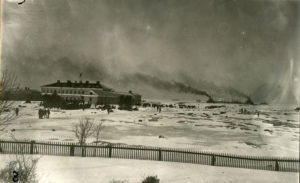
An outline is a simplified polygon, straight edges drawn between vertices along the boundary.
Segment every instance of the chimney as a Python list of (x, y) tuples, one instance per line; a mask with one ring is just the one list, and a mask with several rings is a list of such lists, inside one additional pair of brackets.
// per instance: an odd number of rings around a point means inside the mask
[(129, 93), (132, 94), (132, 92), (133, 91), (129, 90)]
[(95, 83), (98, 85), (101, 83), (98, 81)]
[(57, 83), (60, 83), (60, 80), (57, 80)]
[(89, 84), (89, 81), (86, 81), (86, 84)]

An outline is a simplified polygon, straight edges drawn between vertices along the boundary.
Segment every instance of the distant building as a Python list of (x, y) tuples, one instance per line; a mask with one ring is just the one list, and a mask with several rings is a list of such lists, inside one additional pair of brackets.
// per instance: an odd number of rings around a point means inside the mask
[(23, 88), (15, 88), (4, 91), (2, 96), (4, 100), (22, 101), (40, 101), (42, 100), (42, 96), (40, 91), (31, 89), (27, 87)]
[(51, 95), (56, 94), (61, 97), (67, 102), (83, 102), (86, 104), (93, 104), (97, 105), (102, 104), (122, 104), (123, 99), (129, 99), (133, 105), (141, 105), (141, 95), (134, 93), (130, 92), (117, 92), (111, 89), (104, 86), (98, 81), (94, 83), (87, 81), (86, 82), (78, 81), (72, 82), (68, 80), (67, 82), (62, 82), (58, 79), (57, 82), (41, 86), (42, 95)]

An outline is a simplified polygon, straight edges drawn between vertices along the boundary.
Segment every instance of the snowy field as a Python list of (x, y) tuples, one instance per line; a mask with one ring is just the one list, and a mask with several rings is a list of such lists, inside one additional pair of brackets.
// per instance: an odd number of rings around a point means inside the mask
[[(299, 174), (295, 173), (279, 172), (246, 169), (234, 168), (216, 167), (181, 163), (163, 162), (154, 161), (132, 160), (101, 158), (62, 157), (48, 156), (42, 156), (37, 165), (37, 175), (40, 183), (75, 183), (90, 182), (109, 183), (113, 180), (119, 180), (128, 181), (125, 183), (141, 183), (146, 176), (157, 175), (161, 183), (220, 183), (218, 182), (227, 183), (281, 183), (286, 182), (293, 183), (297, 183), (299, 179)], [(14, 158), (14, 155), (0, 155), (0, 168), (1, 169), (5, 163)]]
[[(220, 106), (219, 108), (207, 109), (212, 104), (198, 103), (194, 103), (196, 109), (162, 108), (162, 112), (158, 113), (154, 107), (139, 108), (139, 111), (125, 111), (115, 110), (109, 114), (105, 111), (95, 109), (77, 110), (51, 110), (50, 119), (38, 119), (39, 102), (34, 102), (28, 105), (21, 101), (20, 116), (16, 119), (12, 121), (7, 133), (0, 138), (11, 138), (11, 133), (18, 139), (29, 139), (49, 141), (77, 142), (71, 130), (73, 124), (78, 122), (80, 118), (84, 116), (92, 118), (97, 122), (104, 121), (105, 128), (101, 136), (101, 140), (105, 142), (138, 145), (185, 148), (197, 150), (252, 155), (271, 156), (299, 157), (299, 113), (294, 110), (296, 106), (252, 106), (228, 104), (213, 104)], [(251, 113), (247, 114), (240, 114), (240, 108), (245, 108)], [(174, 101), (167, 101), (161, 103), (170, 104), (174, 104)], [(257, 110), (261, 112), (259, 118), (255, 112)], [(93, 142), (93, 137), (87, 140)]]

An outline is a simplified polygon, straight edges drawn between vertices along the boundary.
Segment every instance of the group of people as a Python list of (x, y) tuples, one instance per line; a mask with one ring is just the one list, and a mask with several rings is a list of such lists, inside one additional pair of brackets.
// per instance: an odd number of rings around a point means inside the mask
[[(251, 113), (244, 108), (241, 108), (240, 111), (241, 114), (249, 114)], [(260, 113), (257, 109), (256, 111), (255, 114), (256, 112), (258, 119), (260, 115)]]
[(49, 118), (50, 114), (50, 112), (49, 108), (46, 109), (42, 108), (44, 109), (40, 108), (38, 112), (39, 118), (39, 119), (48, 118)]
[(240, 111), (241, 114), (248, 114), (248, 112), (245, 108), (241, 108)]

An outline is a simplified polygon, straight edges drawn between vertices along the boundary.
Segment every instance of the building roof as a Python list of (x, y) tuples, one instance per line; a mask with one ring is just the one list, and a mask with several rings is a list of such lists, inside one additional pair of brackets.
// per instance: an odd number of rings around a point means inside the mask
[(59, 79), (57, 82), (49, 84), (43, 85), (40, 87), (63, 87), (80, 88), (93, 88), (102, 89), (110, 91), (112, 91), (113, 90), (109, 88), (104, 86), (98, 81), (94, 83), (88, 81), (84, 82), (81, 81), (77, 82), (78, 81), (72, 82), (68, 80), (67, 82), (61, 82)]
[[(80, 88), (88, 88), (100, 96), (114, 97), (117, 96), (124, 95), (137, 96), (141, 96), (140, 94), (132, 93), (131, 91), (127, 92), (123, 92), (115, 91), (114, 90), (103, 85), (98, 81), (94, 83), (88, 81), (84, 82), (81, 81), (77, 82), (78, 81), (73, 82), (69, 81), (65, 82), (61, 82), (59, 79), (56, 83), (47, 84), (40, 87), (57, 87), (61, 88), (61, 87)], [(102, 90), (99, 90), (100, 89)]]

